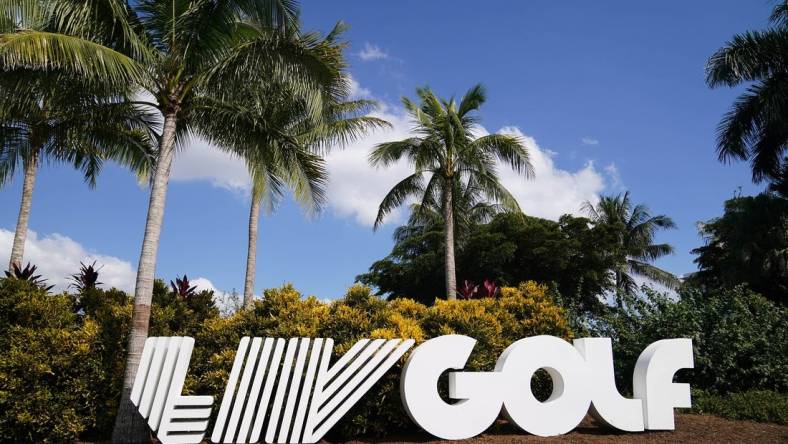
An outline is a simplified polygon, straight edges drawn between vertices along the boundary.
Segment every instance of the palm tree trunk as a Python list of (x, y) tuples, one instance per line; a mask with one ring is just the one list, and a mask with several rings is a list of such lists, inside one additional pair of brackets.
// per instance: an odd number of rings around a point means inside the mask
[(247, 260), (244, 293), (243, 308), (247, 309), (251, 308), (253, 300), (256, 263), (256, 256), (260, 207), (260, 200), (253, 192), (252, 197), (249, 217), (248, 236), (248, 241)]
[(9, 263), (9, 270), (13, 269), (15, 263), (21, 267), (24, 254), (24, 250), (32, 200), (32, 196), (36, 178), (38, 165), (38, 154), (33, 154), (30, 158), (25, 160), (24, 165), (24, 177), (21, 201)]
[(445, 227), (445, 270), (446, 292), (448, 300), (456, 300), (456, 275), (454, 249), (454, 230), (453, 207), (452, 185), (450, 180), (447, 180), (448, 184), (445, 186), (443, 204)]
[(164, 117), (164, 123), (159, 145), (159, 153), (150, 194), (146, 224), (137, 273), (134, 301), (121, 401), (115, 423), (112, 438), (112, 443), (150, 443), (150, 432), (146, 422), (130, 401), (130, 394), (148, 331), (157, 253), (165, 205), (168, 182), (174, 150), (177, 114), (168, 112)]

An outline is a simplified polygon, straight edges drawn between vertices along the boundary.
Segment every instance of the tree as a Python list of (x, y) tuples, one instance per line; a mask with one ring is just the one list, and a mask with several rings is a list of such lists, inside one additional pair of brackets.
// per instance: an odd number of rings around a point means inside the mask
[(758, 183), (764, 181), (779, 182), (782, 175), (783, 188), (788, 161), (786, 147), (788, 143), (788, 127), (784, 124), (788, 111), (788, 34), (788, 2), (782, 0), (774, 9), (770, 18), (772, 27), (763, 31), (752, 31), (737, 35), (711, 56), (706, 64), (706, 82), (712, 88), (722, 86), (733, 87), (750, 82), (746, 92), (739, 96), (718, 127), (717, 150), (720, 161), (742, 160), (750, 162), (754, 181)]
[[(614, 196), (603, 196), (596, 205), (586, 202), (582, 207), (595, 225), (613, 227), (616, 231), (622, 257), (612, 271), (614, 276), (617, 291), (631, 294), (638, 288), (633, 275), (641, 276), (671, 288), (676, 288), (680, 282), (674, 275), (651, 264), (656, 259), (673, 253), (673, 247), (668, 244), (653, 244), (656, 232), (661, 229), (672, 229), (676, 227), (672, 219), (664, 215), (651, 216), (649, 209), (643, 204), (633, 205), (628, 192)], [(617, 294), (617, 302), (621, 305), (620, 294)]]
[(455, 190), (468, 184), (478, 189), (478, 193), (489, 201), (512, 211), (519, 211), (519, 207), (513, 196), (500, 183), (497, 172), (497, 162), (506, 163), (517, 172), (528, 176), (532, 175), (527, 149), (518, 137), (499, 133), (476, 138), (475, 131), (479, 122), (478, 111), (487, 98), (482, 85), (476, 85), (466, 93), (458, 104), (455, 99), (441, 100), (428, 88), (417, 88), (418, 104), (403, 96), (402, 102), (416, 123), (416, 136), (399, 141), (384, 143), (377, 146), (370, 155), (370, 163), (375, 166), (389, 166), (403, 158), (407, 159), (415, 171), (392, 188), (380, 204), (374, 228), (379, 228), (387, 214), (402, 204), (411, 196), (420, 199), (419, 212), (440, 206), (444, 219), (445, 292), (448, 299), (456, 299), (455, 245)]
[[(454, 184), (453, 199), (453, 207), (452, 211), (455, 219), (455, 246), (460, 247), (470, 231), (478, 225), (488, 222), (496, 215), (507, 211), (501, 204), (487, 202), (483, 190), (475, 184), (473, 177), (464, 183), (459, 181)], [(406, 224), (395, 229), (394, 236), (395, 241), (414, 235), (419, 231), (425, 232), (437, 226), (444, 227), (444, 215), (438, 199), (430, 199), (421, 203), (414, 203), (410, 205), (410, 215)]]
[(86, 183), (93, 187), (105, 160), (116, 160), (141, 176), (147, 174), (153, 161), (152, 149), (154, 137), (147, 115), (134, 108), (125, 98), (129, 91), (83, 81), (60, 72), (43, 73), (26, 70), (18, 70), (4, 73), (0, 79), (0, 186), (11, 180), (19, 167), (23, 172), (22, 195), (8, 268), (22, 264), (35, 183), (40, 167), (44, 163), (66, 163), (83, 172)]
[(726, 201), (724, 214), (720, 217), (699, 224), (699, 231), (706, 244), (691, 251), (697, 255), (695, 262), (700, 270), (689, 277), (690, 283), (709, 289), (727, 289), (743, 284), (773, 301), (784, 304), (788, 301), (788, 200), (774, 194), (763, 193), (757, 196), (737, 197)]
[[(490, 222), (470, 225), (458, 245), (458, 275), (461, 279), (475, 282), (492, 281), (501, 286), (516, 286), (528, 280), (556, 285), (565, 303), (585, 312), (598, 312), (602, 306), (599, 296), (614, 288), (610, 271), (618, 257), (618, 235), (611, 227), (590, 225), (588, 219), (565, 215), (557, 222), (525, 215), (505, 212), (493, 216)], [(425, 225), (422, 229), (396, 229), (395, 234), (395, 245), (388, 256), (372, 264), (368, 272), (357, 277), (357, 281), (376, 287), (379, 293), (391, 299), (402, 297), (412, 298), (431, 305), (443, 289), (442, 220)]]
[(362, 115), (374, 105), (372, 101), (362, 100), (345, 101), (334, 103), (328, 98), (325, 103), (322, 118), (319, 122), (312, 118), (305, 102), (292, 94), (285, 85), (273, 85), (263, 97), (254, 97), (243, 91), (239, 91), (239, 95), (247, 97), (239, 99), (245, 105), (225, 110), (233, 125), (227, 125), (227, 119), (205, 123), (216, 127), (211, 130), (216, 134), (222, 134), (214, 139), (237, 151), (249, 153), (245, 159), (249, 168), (253, 183), (249, 217), (247, 259), (243, 303), (244, 308), (252, 307), (256, 264), (259, 215), (262, 206), (270, 213), (283, 196), (286, 185), (292, 189), (294, 197), (310, 213), (319, 210), (325, 200), (324, 187), (327, 177), (323, 160), (319, 155), (333, 144), (343, 144), (360, 136), (368, 129), (387, 125), (386, 121), (373, 117)]
[(6, 70), (33, 68), (41, 70), (60, 69), (89, 78), (120, 83), (132, 82), (154, 100), (138, 100), (132, 103), (157, 109), (162, 118), (156, 162), (152, 177), (148, 210), (135, 287), (135, 300), (122, 400), (113, 436), (114, 442), (147, 442), (149, 434), (146, 424), (135, 411), (129, 396), (148, 329), (156, 260), (171, 165), (177, 144), (184, 146), (186, 136), (199, 135), (212, 142), (215, 136), (204, 122), (223, 118), (222, 110), (234, 106), (223, 93), (244, 84), (249, 91), (276, 82), (287, 84), (306, 101), (315, 118), (319, 118), (323, 99), (346, 96), (349, 86), (344, 72), (343, 45), (337, 41), (340, 28), (323, 38), (314, 33), (300, 33), (297, 28), (298, 5), (292, 0), (136, 0), (49, 0), (45, 2), (9, 0), (9, 8), (55, 25), (53, 31), (41, 32), (28, 28), (1, 37), (0, 44), (0, 67)]

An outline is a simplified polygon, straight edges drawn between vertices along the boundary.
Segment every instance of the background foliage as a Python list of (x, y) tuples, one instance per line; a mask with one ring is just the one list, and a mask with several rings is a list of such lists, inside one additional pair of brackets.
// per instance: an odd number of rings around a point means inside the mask
[[(682, 292), (677, 301), (648, 290), (644, 299), (629, 298), (622, 308), (607, 307), (599, 314), (579, 314), (561, 306), (563, 300), (553, 287), (528, 281), (516, 287), (502, 287), (499, 297), (452, 301), (438, 300), (432, 307), (404, 297), (385, 301), (360, 284), (350, 288), (344, 297), (330, 303), (302, 295), (291, 285), (269, 290), (249, 309), (227, 316), (220, 316), (209, 292), (196, 292), (185, 298), (157, 280), (152, 311), (151, 335), (192, 335), (197, 341), (185, 389), (185, 393), (221, 395), (241, 336), (296, 337), (331, 337), (335, 339), (334, 360), (360, 338), (414, 338), (418, 343), (434, 336), (453, 333), (470, 335), (479, 341), (465, 368), (478, 371), (491, 369), (503, 349), (516, 339), (546, 333), (567, 339), (588, 335), (613, 337), (618, 384), (624, 394), (630, 391), (631, 370), (640, 352), (653, 340), (672, 337), (691, 337), (695, 346), (695, 368), (679, 377), (694, 384), (696, 412), (784, 423), (788, 368), (783, 356), (788, 356), (788, 316), (782, 307), (745, 288), (708, 293), (695, 290)], [(48, 294), (45, 289), (19, 279), (0, 279), (0, 406), (0, 442), (53, 442), (107, 438), (112, 427), (122, 380), (127, 335), (131, 314), (131, 298), (121, 291), (90, 288), (76, 294)], [(377, 436), (413, 427), (402, 409), (399, 394), (400, 362), (351, 410), (331, 432), (336, 439), (363, 434)], [(532, 382), (538, 397), (549, 393), (550, 382), (537, 375)]]
[[(477, 282), (489, 279), (503, 285), (513, 285), (530, 280), (555, 284), (565, 299), (588, 311), (598, 311), (603, 307), (597, 296), (612, 288), (614, 283), (609, 271), (621, 257), (617, 233), (614, 227), (603, 225), (591, 226), (588, 219), (564, 215), (558, 222), (514, 213), (497, 214), (489, 223), (468, 226), (458, 237), (457, 262), (458, 283), (466, 280)], [(431, 305), (443, 289), (442, 224), (433, 222), (422, 229), (409, 229), (402, 227), (395, 238), (396, 243), (390, 255), (374, 263), (368, 273), (356, 277), (360, 282), (376, 287), (381, 294), (390, 298), (409, 297)]]

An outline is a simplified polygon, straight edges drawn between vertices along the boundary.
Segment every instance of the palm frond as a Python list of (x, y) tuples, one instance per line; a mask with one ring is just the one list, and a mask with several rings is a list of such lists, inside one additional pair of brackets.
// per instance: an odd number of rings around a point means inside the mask
[(760, 80), (774, 75), (783, 73), (788, 63), (788, 30), (782, 29), (776, 29), (760, 32), (749, 32), (737, 35), (723, 47), (710, 57), (706, 65), (706, 83), (713, 88), (722, 85), (735, 86), (743, 82)]
[(25, 69), (38, 69), (47, 71), (64, 70), (85, 78), (120, 85), (131, 83), (143, 83), (147, 77), (143, 67), (130, 57), (97, 43), (77, 37), (57, 33), (34, 31), (22, 31), (0, 36), (0, 64), (4, 70)]
[(375, 230), (383, 223), (385, 216), (398, 207), (403, 204), (408, 197), (415, 196), (424, 190), (423, 181), (423, 172), (417, 172), (402, 180), (391, 189), (384, 198), (379, 206), (378, 213), (374, 225)]
[(676, 276), (666, 271), (647, 263), (634, 260), (631, 260), (627, 262), (632, 273), (648, 278), (650, 280), (658, 283), (672, 289), (678, 288), (680, 281)]

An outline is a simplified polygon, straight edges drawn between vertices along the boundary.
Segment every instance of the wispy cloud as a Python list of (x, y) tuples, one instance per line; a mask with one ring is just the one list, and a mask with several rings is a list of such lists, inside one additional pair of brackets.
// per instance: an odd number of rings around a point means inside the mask
[(581, 138), (581, 141), (583, 145), (595, 146), (600, 144), (599, 140), (596, 139), (588, 136)]
[(610, 182), (609, 185), (611, 190), (618, 191), (623, 191), (625, 188), (618, 169), (614, 163), (611, 163), (604, 168)]
[(366, 61), (384, 60), (389, 58), (389, 54), (385, 51), (376, 45), (372, 44), (368, 42), (365, 42), (363, 49), (357, 53), (358, 56), (361, 60)]

